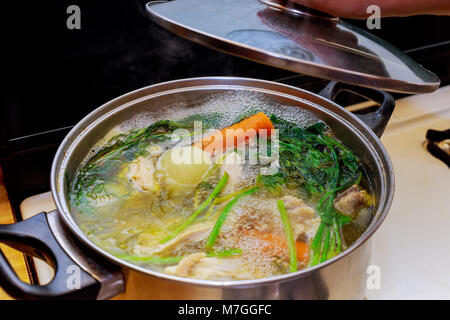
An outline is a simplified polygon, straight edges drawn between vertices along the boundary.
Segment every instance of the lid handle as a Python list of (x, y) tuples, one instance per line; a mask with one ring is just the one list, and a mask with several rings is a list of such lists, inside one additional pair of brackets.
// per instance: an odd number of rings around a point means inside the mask
[(392, 95), (384, 91), (374, 89), (355, 86), (335, 81), (332, 81), (318, 94), (330, 100), (334, 101), (341, 91), (349, 92), (375, 102), (380, 105), (375, 111), (364, 114), (355, 114), (361, 120), (379, 137), (382, 135), (394, 110), (395, 105), (395, 101)]

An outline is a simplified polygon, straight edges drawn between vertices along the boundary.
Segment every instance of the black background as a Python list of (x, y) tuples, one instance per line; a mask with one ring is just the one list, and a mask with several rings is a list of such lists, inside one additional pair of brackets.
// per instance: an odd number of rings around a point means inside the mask
[[(128, 0), (107, 1), (103, 0), (49, 0), (45, 1), (18, 1), (2, 3), (1, 14), (2, 49), (1, 70), (3, 81), (1, 97), (1, 134), (3, 145), (10, 139), (73, 125), (90, 111), (107, 101), (131, 90), (154, 83), (181, 78), (212, 75), (235, 75), (277, 80), (293, 74), (230, 56), (201, 46), (175, 36), (150, 22), (143, 11), (146, 1)], [(450, 17), (415, 17), (406, 19), (383, 19), (381, 29), (374, 32), (404, 50), (410, 50), (413, 56), (417, 48), (450, 40)], [(69, 30), (66, 26), (67, 8), (72, 3), (81, 7), (81, 30)], [(428, 57), (418, 57), (420, 61), (443, 78), (447, 77), (450, 71), (441, 65), (435, 65), (431, 61), (436, 53), (429, 53)], [(298, 84), (314, 91), (314, 84), (322, 81), (307, 77)], [(355, 22), (365, 28), (365, 21)]]

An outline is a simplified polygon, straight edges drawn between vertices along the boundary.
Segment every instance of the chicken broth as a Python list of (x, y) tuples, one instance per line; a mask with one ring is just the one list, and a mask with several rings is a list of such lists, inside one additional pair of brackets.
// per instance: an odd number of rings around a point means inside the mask
[(106, 135), (80, 167), (70, 184), (70, 205), (73, 216), (84, 233), (97, 245), (119, 258), (150, 269), (177, 276), (209, 280), (241, 280), (263, 278), (292, 272), (318, 264), (339, 254), (355, 241), (369, 225), (373, 215), (370, 183), (359, 160), (350, 149), (337, 140), (327, 125), (302, 108), (279, 105), (261, 95), (236, 92), (213, 95), (189, 107), (169, 108), (131, 119)]

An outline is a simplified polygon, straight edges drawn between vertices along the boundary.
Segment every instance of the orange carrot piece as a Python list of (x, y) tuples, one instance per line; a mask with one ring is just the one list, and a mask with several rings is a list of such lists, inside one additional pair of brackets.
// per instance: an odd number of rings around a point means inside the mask
[(296, 245), (297, 259), (299, 261), (305, 262), (306, 263), (309, 259), (309, 250), (310, 252), (309, 246), (307, 243), (299, 241), (296, 241)]
[(215, 154), (222, 153), (226, 150), (237, 146), (256, 136), (257, 134), (269, 136), (274, 127), (270, 119), (263, 113), (260, 112), (247, 118), (238, 123), (223, 129), (212, 134), (195, 143), (194, 146), (201, 148), (206, 151)]
[(249, 236), (256, 238), (265, 242), (265, 244), (260, 248), (263, 250), (261, 251), (270, 255), (282, 255), (283, 252), (287, 246), (287, 244), (285, 240), (273, 234), (268, 233), (264, 233), (252, 232)]
[[(261, 233), (257, 231), (253, 230), (249, 230), (245, 232), (242, 235), (261, 240), (265, 242), (260, 248), (261, 252), (272, 256), (277, 255), (281, 256), (286, 251), (287, 247), (287, 241), (281, 237), (274, 234), (268, 233)], [(309, 246), (306, 242), (296, 241), (297, 260), (300, 262), (305, 263), (309, 260)]]

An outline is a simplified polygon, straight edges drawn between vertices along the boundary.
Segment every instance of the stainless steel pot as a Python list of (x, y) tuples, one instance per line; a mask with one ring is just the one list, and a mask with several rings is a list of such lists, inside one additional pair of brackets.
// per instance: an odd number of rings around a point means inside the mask
[[(46, 260), (56, 268), (55, 278), (46, 286), (28, 285), (20, 281), (3, 255), (0, 253), (0, 285), (12, 295), (21, 298), (109, 298), (120, 294), (118, 298), (179, 299), (360, 299), (364, 297), (367, 270), (371, 248), (371, 237), (386, 217), (393, 198), (394, 188), (394, 177), (391, 162), (377, 135), (381, 135), (394, 108), (394, 101), (390, 95), (381, 91), (355, 87), (333, 82), (318, 95), (301, 89), (277, 83), (253, 79), (222, 77), (178, 80), (143, 88), (124, 95), (105, 104), (92, 112), (76, 125), (62, 142), (54, 159), (51, 176), (52, 194), (58, 209), (53, 212), (40, 214), (27, 220), (11, 225), (0, 225), (0, 241), (5, 242), (25, 252)], [(363, 163), (371, 179), (375, 200), (375, 216), (369, 227), (359, 239), (343, 253), (315, 267), (288, 274), (265, 279), (242, 281), (207, 281), (177, 277), (148, 270), (119, 259), (96, 246), (78, 227), (69, 211), (67, 195), (68, 181), (75, 173), (81, 162), (97, 141), (111, 129), (132, 116), (181, 102), (188, 104), (212, 93), (236, 90), (258, 92), (277, 102), (306, 109), (327, 123), (339, 139), (354, 150)], [(331, 100), (343, 89), (379, 102), (380, 106), (374, 113), (357, 116), (349, 112)]]

